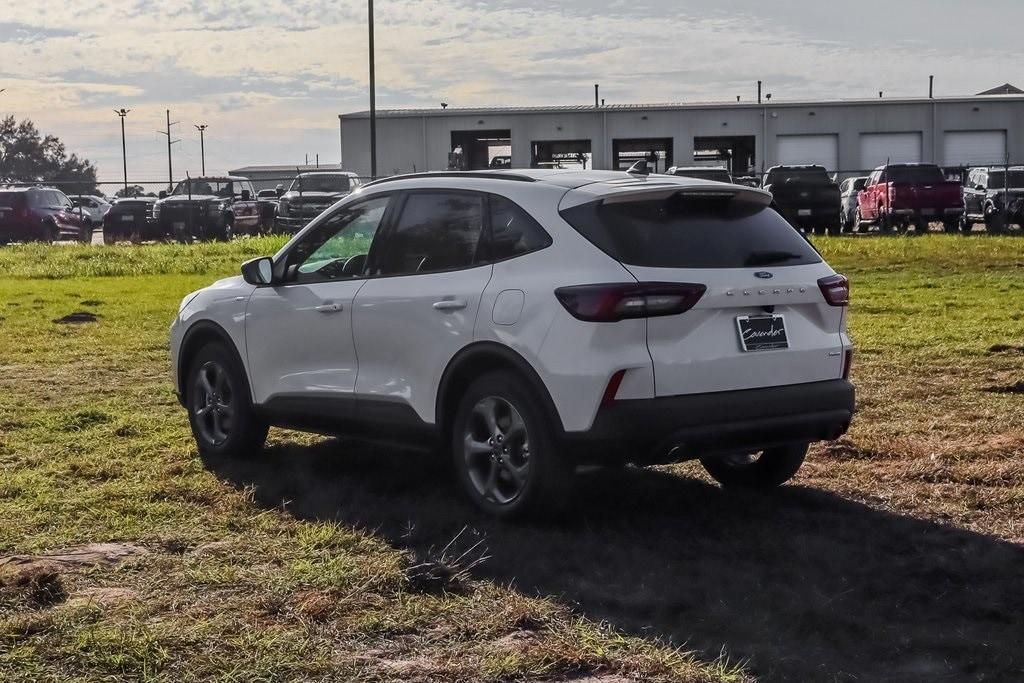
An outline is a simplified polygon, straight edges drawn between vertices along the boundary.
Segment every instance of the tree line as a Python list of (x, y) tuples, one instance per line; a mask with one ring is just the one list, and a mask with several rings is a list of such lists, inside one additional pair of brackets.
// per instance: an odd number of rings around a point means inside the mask
[(0, 184), (53, 184), (68, 193), (97, 194), (97, 169), (89, 160), (68, 152), (64, 144), (57, 136), (41, 134), (34, 123), (27, 119), (17, 122), (12, 114), (0, 120)]

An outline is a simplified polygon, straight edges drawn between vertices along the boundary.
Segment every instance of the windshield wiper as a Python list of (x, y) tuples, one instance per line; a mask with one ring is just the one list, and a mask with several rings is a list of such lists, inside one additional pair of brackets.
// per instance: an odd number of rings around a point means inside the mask
[(758, 251), (750, 254), (743, 265), (748, 266), (755, 266), (768, 265), (802, 258), (801, 254), (784, 251)]

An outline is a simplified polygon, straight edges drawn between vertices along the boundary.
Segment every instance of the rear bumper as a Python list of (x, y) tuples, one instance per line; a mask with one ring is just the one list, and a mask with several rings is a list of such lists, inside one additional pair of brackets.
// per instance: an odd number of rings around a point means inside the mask
[(807, 227), (816, 227), (820, 226), (831, 227), (838, 226), (842, 210), (838, 203), (834, 205), (830, 204), (826, 206), (818, 205), (801, 205), (797, 203), (782, 209), (783, 214), (790, 223)]
[(925, 207), (921, 208), (894, 208), (889, 211), (891, 215), (900, 217), (925, 218), (939, 219), (944, 218), (957, 218), (964, 213), (964, 207), (936, 208)]
[(568, 432), (565, 441), (582, 461), (620, 459), (644, 464), (687, 460), (711, 453), (760, 449), (786, 443), (833, 440), (845, 433), (849, 427), (855, 408), (854, 386), (848, 380), (831, 380), (822, 382), (756, 389), (620, 401), (599, 411), (591, 428), (584, 432)]

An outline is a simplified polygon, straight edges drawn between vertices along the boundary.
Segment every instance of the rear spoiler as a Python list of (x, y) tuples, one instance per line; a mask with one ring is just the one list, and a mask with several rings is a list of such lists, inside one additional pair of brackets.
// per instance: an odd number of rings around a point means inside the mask
[(771, 206), (773, 199), (772, 194), (758, 188), (714, 182), (681, 183), (668, 181), (674, 176), (663, 176), (651, 175), (633, 182), (593, 183), (568, 191), (560, 202), (559, 211), (595, 201), (600, 201), (605, 204), (612, 204), (639, 201), (655, 201), (679, 194), (697, 197), (718, 197), (731, 196), (734, 201), (764, 207)]

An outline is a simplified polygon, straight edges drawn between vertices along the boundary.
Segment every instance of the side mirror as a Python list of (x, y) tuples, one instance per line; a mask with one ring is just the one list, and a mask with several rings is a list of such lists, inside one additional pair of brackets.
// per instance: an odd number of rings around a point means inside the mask
[(247, 189), (243, 189), (241, 192), (241, 200), (244, 201), (250, 201), (252, 197), (251, 192)]
[(284, 192), (283, 188), (276, 188), (275, 192), (277, 197), (280, 198), (284, 193)]
[(258, 257), (243, 263), (241, 267), (241, 273), (245, 282), (257, 286), (270, 285), (273, 281), (273, 260), (269, 257)]
[(983, 185), (979, 184), (975, 186), (975, 189), (978, 191), (983, 192), (985, 191), (985, 187)]

